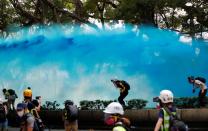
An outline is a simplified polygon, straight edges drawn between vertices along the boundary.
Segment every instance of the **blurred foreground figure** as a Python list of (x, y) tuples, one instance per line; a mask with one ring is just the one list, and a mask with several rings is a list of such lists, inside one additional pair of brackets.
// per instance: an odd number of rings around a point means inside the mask
[(121, 104), (117, 102), (113, 102), (111, 103), (105, 108), (104, 113), (105, 113), (104, 116), (104, 121), (106, 125), (107, 123), (107, 125), (112, 127), (112, 131), (130, 131), (130, 120), (124, 117), (123, 116), (124, 112), (123, 108)]
[(18, 103), (17, 106), (16, 110), (17, 112), (18, 118), (19, 116), (20, 126), (20, 131), (38, 131), (38, 129), (36, 129), (34, 125), (35, 125), (35, 120), (34, 116), (30, 113), (27, 107), (27, 104), (23, 103)]
[(7, 128), (8, 124), (7, 115), (8, 112), (6, 103), (4, 103), (2, 98), (0, 98), (0, 131), (7, 131), (8, 129), (7, 130), (8, 126)]

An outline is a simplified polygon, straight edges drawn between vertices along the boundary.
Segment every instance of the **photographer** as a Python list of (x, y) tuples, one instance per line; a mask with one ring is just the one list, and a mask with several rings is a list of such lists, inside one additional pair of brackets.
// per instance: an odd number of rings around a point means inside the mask
[(158, 119), (154, 129), (154, 131), (160, 131), (158, 130), (165, 131), (188, 131), (188, 126), (182, 121), (181, 121), (176, 112), (176, 108), (173, 103), (173, 93), (169, 90), (163, 90), (159, 93), (161, 94), (157, 97), (153, 98), (153, 101), (159, 103), (160, 105), (159, 113), (158, 115)]
[(198, 88), (200, 88), (200, 91), (198, 95), (199, 99), (198, 97), (199, 102), (199, 106), (201, 107), (205, 107), (206, 106), (205, 97), (207, 93), (207, 87), (205, 83), (206, 83), (206, 79), (201, 77), (198, 77), (194, 78), (193, 76), (189, 76), (191, 77), (188, 77), (188, 82), (191, 84), (193, 84), (193, 93), (195, 93), (195, 89)]

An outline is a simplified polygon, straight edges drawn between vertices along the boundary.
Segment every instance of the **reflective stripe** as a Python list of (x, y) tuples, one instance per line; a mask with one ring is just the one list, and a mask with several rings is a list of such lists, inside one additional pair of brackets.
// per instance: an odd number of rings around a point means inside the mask
[[(170, 123), (170, 117), (167, 112), (166, 112), (164, 108), (162, 108), (164, 114), (163, 123), (165, 123), (161, 126), (161, 130), (164, 131), (169, 131)], [(176, 112), (171, 112), (175, 115), (176, 115)]]
[(123, 127), (121, 126), (117, 126), (115, 127), (114, 127), (112, 131), (125, 131), (127, 130)]

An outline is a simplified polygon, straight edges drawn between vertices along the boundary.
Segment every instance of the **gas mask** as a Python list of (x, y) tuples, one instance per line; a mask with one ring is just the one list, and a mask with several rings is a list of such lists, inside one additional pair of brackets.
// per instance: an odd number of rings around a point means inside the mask
[(105, 114), (104, 116), (104, 120), (105, 124), (109, 125), (110, 126), (115, 125), (115, 124), (117, 121), (117, 116), (114, 116), (109, 114)]

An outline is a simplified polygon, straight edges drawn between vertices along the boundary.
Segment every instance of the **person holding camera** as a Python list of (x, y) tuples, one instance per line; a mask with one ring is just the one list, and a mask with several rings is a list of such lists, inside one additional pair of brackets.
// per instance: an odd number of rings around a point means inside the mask
[(193, 93), (195, 93), (195, 89), (197, 88), (201, 88), (200, 89), (198, 96), (199, 104), (200, 107), (204, 107), (206, 106), (206, 102), (205, 102), (206, 100), (205, 99), (207, 92), (207, 87), (205, 83), (206, 83), (206, 79), (201, 77), (198, 77), (194, 78), (193, 76), (189, 76), (191, 77), (188, 77), (188, 82), (193, 85)]
[[(176, 114), (176, 108), (173, 104), (173, 93), (169, 90), (162, 90), (160, 93), (159, 97), (157, 97), (153, 98), (153, 102), (156, 102), (160, 104), (159, 114), (158, 116), (158, 120), (155, 126), (154, 131), (159, 131), (161, 128), (161, 131), (188, 131), (188, 126), (178, 118), (178, 114)], [(177, 120), (179, 121), (174, 121)]]

